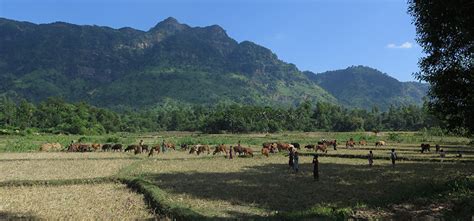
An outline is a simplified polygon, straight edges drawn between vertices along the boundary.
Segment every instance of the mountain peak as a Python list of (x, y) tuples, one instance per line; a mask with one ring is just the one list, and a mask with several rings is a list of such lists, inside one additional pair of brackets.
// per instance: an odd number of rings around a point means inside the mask
[(187, 25), (179, 23), (178, 20), (172, 17), (169, 17), (164, 20), (160, 22), (148, 31), (151, 32), (155, 32), (159, 31), (172, 32), (180, 31), (188, 27)]

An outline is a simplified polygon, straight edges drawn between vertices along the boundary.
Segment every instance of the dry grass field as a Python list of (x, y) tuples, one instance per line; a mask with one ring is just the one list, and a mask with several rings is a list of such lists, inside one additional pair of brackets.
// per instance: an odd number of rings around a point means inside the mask
[[(430, 153), (420, 153), (419, 142), (389, 142), (385, 147), (363, 146), (347, 149), (341, 140), (337, 152), (330, 147), (328, 153), (319, 153), (320, 181), (313, 181), (311, 160), (314, 151), (301, 149), (300, 172), (296, 174), (288, 167), (287, 153), (272, 154), (268, 159), (259, 153), (261, 142), (283, 140), (301, 142), (302, 146), (329, 135), (342, 139), (346, 136), (370, 136), (370, 134), (298, 133), (280, 134), (222, 135), (200, 135), (185, 133), (164, 133), (141, 136), (132, 135), (121, 139), (133, 142), (144, 138), (148, 144), (158, 143), (163, 139), (174, 142), (235, 145), (239, 139), (244, 146), (251, 146), (255, 152), (255, 157), (236, 157), (229, 161), (224, 154), (203, 154), (199, 156), (178, 149), (150, 157), (145, 154), (138, 155), (128, 152), (92, 152), (80, 153), (52, 152), (46, 153), (32, 150), (0, 152), (0, 219), (20, 217), (46, 219), (142, 219), (165, 216), (181, 220), (242, 218), (247, 219), (312, 219), (316, 217), (328, 219), (367, 218), (397, 218), (405, 219), (429, 217), (434, 218), (452, 217), (462, 219), (471, 215), (474, 208), (474, 149), (462, 138), (442, 138), (448, 143), (440, 143), (447, 154), (443, 163), (433, 147)], [(21, 143), (40, 143), (41, 137), (8, 137), (9, 145), (19, 138)], [(391, 147), (396, 149), (400, 159), (393, 168), (388, 158)], [(369, 150), (373, 150), (375, 157), (374, 166), (369, 168), (366, 157)], [(417, 140), (416, 135), (401, 135), (406, 140)], [(433, 145), (442, 139), (436, 137), (429, 143)], [(459, 150), (464, 154), (462, 158), (456, 157)], [(54, 140), (54, 135), (48, 135), (46, 140)], [(107, 138), (95, 137), (89, 139), (105, 140)]]
[(98, 220), (128, 220), (153, 218), (153, 216), (147, 208), (142, 196), (129, 190), (124, 184), (95, 184), (93, 185), (36, 186), (0, 187), (0, 219), (7, 218), (46, 219), (51, 220), (65, 219)]

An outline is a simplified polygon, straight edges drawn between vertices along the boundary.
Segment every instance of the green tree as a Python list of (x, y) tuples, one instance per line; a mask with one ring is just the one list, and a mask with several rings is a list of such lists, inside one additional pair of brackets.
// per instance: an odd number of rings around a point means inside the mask
[(413, 17), (413, 23), (415, 24), (417, 32), (417, 40), (422, 47), (426, 56), (420, 59), (419, 64), (421, 71), (415, 75), (420, 80), (430, 83), (429, 95), (431, 99), (429, 101), (429, 106), (438, 117), (445, 122), (445, 125), (452, 130), (463, 126), (471, 135), (474, 131), (474, 35), (474, 2), (471, 0), (452, 0), (448, 1), (430, 0), (409, 0), (409, 12)]

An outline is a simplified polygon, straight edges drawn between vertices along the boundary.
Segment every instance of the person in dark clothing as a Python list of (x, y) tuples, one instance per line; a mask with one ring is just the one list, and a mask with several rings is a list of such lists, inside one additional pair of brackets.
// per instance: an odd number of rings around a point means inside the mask
[(290, 149), (289, 154), (289, 167), (292, 168), (293, 168), (294, 162), (294, 153), (292, 149)]
[(333, 149), (336, 150), (337, 150), (337, 140), (334, 140), (333, 145)]
[(397, 153), (396, 155), (395, 149), (391, 149), (390, 158), (392, 162), (392, 167), (396, 166), (395, 165), (395, 162), (397, 158)]
[(233, 148), (234, 147), (230, 146), (229, 153), (229, 159), (233, 159)]
[(319, 165), (318, 156), (316, 153), (313, 158), (313, 162), (312, 160), (313, 166), (313, 172), (314, 180), (317, 181), (319, 180), (319, 167), (318, 169)]
[(294, 159), (293, 168), (296, 174), (297, 172), (298, 174), (299, 168), (299, 155), (298, 151), (295, 151), (294, 154)]
[(372, 166), (373, 164), (373, 159), (374, 155), (373, 155), (372, 151), (369, 151), (368, 158), (369, 166)]

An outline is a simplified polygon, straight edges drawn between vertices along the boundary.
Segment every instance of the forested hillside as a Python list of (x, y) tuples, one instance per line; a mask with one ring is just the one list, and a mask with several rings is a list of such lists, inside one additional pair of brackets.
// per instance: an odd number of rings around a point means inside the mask
[(232, 103), (279, 106), (294, 105), (304, 101), (337, 103), (336, 99), (310, 80), (292, 64), (285, 63), (268, 49), (248, 41), (238, 43), (227, 35), (224, 29), (216, 25), (205, 27), (191, 27), (179, 23), (175, 18), (168, 18), (146, 32), (129, 28), (114, 29), (106, 27), (92, 26), (82, 26), (59, 22), (41, 25), (4, 19), (0, 19), (0, 94), (15, 98), (23, 98), (35, 102), (42, 101), (49, 97), (62, 97), (67, 101), (84, 101), (102, 107), (118, 109), (151, 107), (170, 99), (184, 103), (197, 104)]
[(415, 104), (419, 105), (423, 104), (423, 99), (426, 95), (428, 88), (427, 84), (415, 82), (401, 82), (392, 77), (373, 68), (362, 66), (353, 66), (342, 70), (328, 71), (323, 73), (317, 74), (310, 72), (305, 72), (306, 76), (311, 79), (331, 94), (342, 104), (348, 107), (354, 107), (366, 109), (370, 109), (375, 106), (386, 111), (391, 105), (398, 106), (402, 105)]

